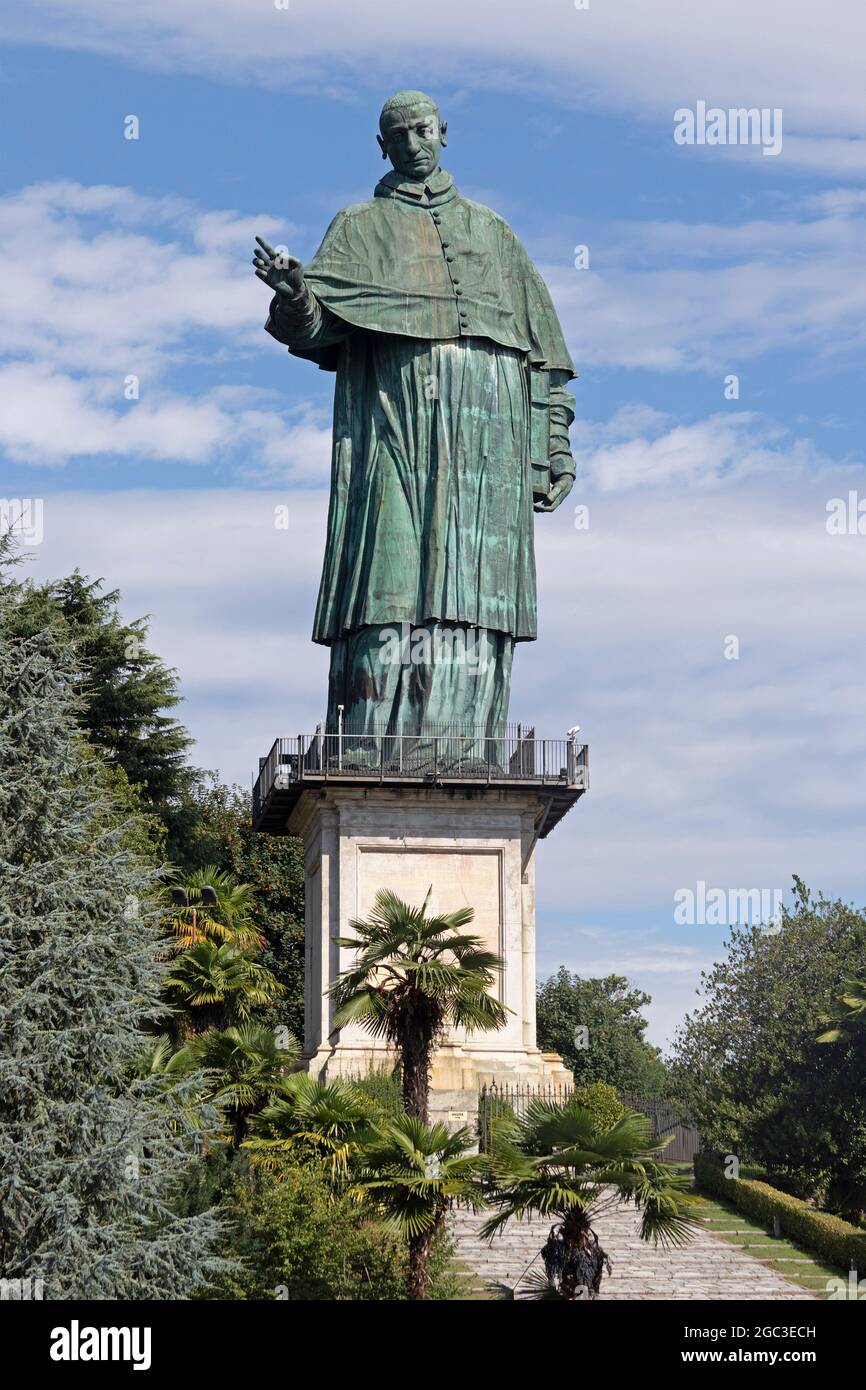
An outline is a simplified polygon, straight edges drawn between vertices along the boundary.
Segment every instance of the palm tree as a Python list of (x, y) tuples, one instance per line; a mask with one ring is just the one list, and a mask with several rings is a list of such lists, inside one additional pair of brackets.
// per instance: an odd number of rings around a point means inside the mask
[(610, 1127), (600, 1127), (589, 1111), (570, 1099), (561, 1104), (533, 1100), (522, 1117), (495, 1122), (490, 1163), (494, 1186), (489, 1201), (500, 1210), (486, 1222), (482, 1233), (491, 1238), (511, 1219), (535, 1213), (556, 1218), (541, 1253), (547, 1278), (530, 1295), (568, 1299), (597, 1298), (604, 1271), (611, 1265), (591, 1225), (600, 1212), (624, 1200), (641, 1212), (640, 1238), (667, 1246), (684, 1245), (698, 1222), (684, 1211), (686, 1178), (657, 1158), (667, 1142), (655, 1143), (649, 1119), (630, 1110)]
[(455, 1204), (477, 1210), (485, 1205), (478, 1179), (487, 1162), (485, 1156), (467, 1152), (473, 1137), (465, 1127), (451, 1135), (442, 1123), (429, 1127), (414, 1116), (404, 1115), (392, 1121), (378, 1124), (361, 1157), (362, 1169), (353, 1187), (354, 1193), (377, 1209), (386, 1222), (395, 1227), (408, 1246), (407, 1296), (411, 1301), (425, 1300), (429, 1283), (429, 1261), (434, 1238), (443, 1228), (448, 1210)]
[(228, 942), (218, 946), (213, 941), (201, 939), (175, 959), (164, 983), (169, 1000), (187, 1016), (186, 1022), (193, 1033), (212, 1027), (224, 1027), (247, 1022), (254, 1007), (273, 1004), (285, 990), (269, 969), (255, 960), (255, 951), (239, 949)]
[(409, 906), (388, 890), (378, 892), (370, 920), (349, 923), (356, 936), (336, 939), (339, 945), (356, 949), (356, 962), (339, 976), (330, 989), (337, 1005), (336, 1028), (356, 1020), (375, 1036), (385, 1039), (400, 1052), (404, 1111), (427, 1124), (429, 1077), (433, 1052), (449, 1026), (475, 1031), (501, 1029), (509, 1011), (489, 992), (504, 962), (485, 948), (481, 938), (461, 931), (473, 920), (471, 908), (428, 918), (429, 893), (420, 909)]
[(210, 1030), (194, 1038), (177, 1056), (176, 1066), (192, 1071), (202, 1071), (205, 1077), (203, 1100), (223, 1110), (231, 1126), (232, 1146), (238, 1150), (246, 1137), (250, 1118), (264, 1107), (285, 1079), (287, 1071), (298, 1063), (300, 1049), (295, 1039), (290, 1039), (288, 1046), (281, 1046), (272, 1030), (254, 1023), (222, 1030)]
[(267, 942), (252, 920), (254, 891), (251, 885), (242, 883), (232, 874), (213, 865), (209, 865), (176, 877), (162, 890), (166, 900), (172, 935), (171, 954), (186, 950), (204, 940), (218, 945), (228, 942), (241, 949), (262, 949)]
[(178, 1061), (178, 1053), (169, 1035), (163, 1034), (148, 1037), (140, 1052), (133, 1058), (133, 1074), (139, 1080), (154, 1076), (171, 1076), (183, 1070)]
[(332, 1177), (342, 1179), (371, 1136), (373, 1123), (382, 1119), (381, 1109), (374, 1099), (348, 1080), (338, 1079), (328, 1082), (299, 1071), (286, 1079), (264, 1109), (252, 1118), (250, 1125), (251, 1136), (245, 1145), (255, 1159), (270, 1168), (275, 1168), (280, 1157), (294, 1156), (300, 1151), (312, 1149), (315, 1154), (330, 1157)]
[(213, 1127), (213, 1109), (208, 1107), (200, 1083), (202, 1078), (192, 1075), (198, 1068), (191, 1060), (186, 1048), (178, 1048), (168, 1034), (147, 1037), (142, 1049), (132, 1059), (130, 1074), (133, 1081), (156, 1083), (163, 1091), (170, 1115), (169, 1124), (173, 1131), (181, 1130), (194, 1136), (197, 1146), (202, 1142), (202, 1136)]

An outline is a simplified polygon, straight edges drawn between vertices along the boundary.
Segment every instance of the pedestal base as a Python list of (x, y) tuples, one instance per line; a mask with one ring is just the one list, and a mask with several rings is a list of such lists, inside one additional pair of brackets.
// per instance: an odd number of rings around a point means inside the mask
[(465, 789), (339, 786), (303, 791), (287, 827), (304, 838), (306, 895), (306, 984), (305, 1053), (311, 1073), (328, 1077), (361, 1075), (375, 1068), (393, 1066), (393, 1055), (355, 1023), (335, 1031), (328, 986), (351, 962), (351, 949), (337, 946), (334, 937), (352, 935), (350, 921), (368, 916), (378, 891), (387, 887), (412, 905), (419, 905), (431, 889), (429, 911), (445, 913), (467, 905), (475, 911), (471, 929), (506, 962), (496, 991), (510, 1012), (506, 1027), (494, 1033), (452, 1032), (436, 1052), (432, 1076), (431, 1112), (438, 1118), (473, 1119), (478, 1088), (485, 1083), (566, 1084), (573, 1078), (557, 1055), (540, 1053), (535, 1040), (535, 896), (534, 849), (544, 804), (534, 791), (480, 786)]

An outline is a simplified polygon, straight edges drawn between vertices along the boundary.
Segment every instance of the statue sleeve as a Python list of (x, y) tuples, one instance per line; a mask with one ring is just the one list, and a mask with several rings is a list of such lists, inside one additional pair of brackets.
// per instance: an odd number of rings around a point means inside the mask
[(563, 369), (550, 369), (530, 366), (530, 383), (531, 435), (530, 450), (533, 492), (536, 497), (546, 496), (552, 483), (566, 474), (574, 476), (576, 470), (569, 439), (569, 427), (574, 418), (574, 398), (564, 385), (570, 378), (570, 373)]
[(569, 435), (569, 428), (575, 417), (574, 404), (574, 397), (565, 384), (568, 379), (568, 373), (558, 370), (550, 371), (550, 395), (549, 406), (550, 440), (549, 448), (550, 470), (553, 481), (566, 474), (575, 476), (576, 466), (572, 453)]
[(293, 352), (319, 360), (320, 353), (324, 356), (326, 350), (339, 344), (353, 331), (352, 326), (340, 319), (324, 306), (306, 285), (304, 291), (296, 300), (289, 300), (283, 295), (274, 295), (265, 329)]

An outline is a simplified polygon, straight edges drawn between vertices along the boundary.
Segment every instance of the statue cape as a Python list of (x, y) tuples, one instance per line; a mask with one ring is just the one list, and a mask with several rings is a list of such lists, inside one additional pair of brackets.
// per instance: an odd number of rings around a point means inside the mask
[[(379, 182), (372, 200), (344, 208), (333, 220), (316, 255), (304, 272), (309, 288), (330, 312), (352, 326), (369, 331), (434, 340), (478, 336), (527, 354), (532, 365), (543, 370), (558, 369), (574, 377), (574, 368), (546, 285), (508, 223), (491, 209), (460, 196), (447, 172), (439, 169), (421, 186), (392, 173)], [(297, 349), (296, 355), (317, 361), (323, 369), (336, 370), (338, 348)]]

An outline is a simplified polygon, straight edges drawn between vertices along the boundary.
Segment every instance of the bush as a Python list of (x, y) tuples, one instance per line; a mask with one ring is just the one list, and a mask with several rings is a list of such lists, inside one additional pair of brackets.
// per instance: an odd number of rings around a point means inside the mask
[(602, 1130), (610, 1129), (626, 1112), (615, 1087), (603, 1082), (595, 1082), (587, 1086), (576, 1088), (569, 1100), (573, 1103), (582, 1107), (590, 1112), (597, 1127)]
[(742, 1212), (770, 1228), (777, 1217), (782, 1233), (808, 1250), (844, 1270), (852, 1268), (866, 1273), (866, 1232), (831, 1214), (818, 1210), (799, 1199), (754, 1179), (734, 1179), (725, 1177), (721, 1156), (713, 1153), (695, 1154), (694, 1165), (696, 1184), (699, 1190), (728, 1199)]
[(228, 1207), (230, 1230), (226, 1255), (241, 1260), (238, 1272), (227, 1276), (215, 1297), (226, 1299), (312, 1301), (350, 1300), (384, 1301), (404, 1298), (404, 1251), (397, 1237), (378, 1222), (371, 1222), (348, 1196), (334, 1191), (324, 1170), (313, 1164), (283, 1167), (277, 1175), (260, 1168), (237, 1175), (221, 1207)]
[(403, 1110), (402, 1087), (402, 1079), (399, 1067), (378, 1067), (362, 1075), (351, 1077), (352, 1084), (361, 1092), (373, 1100), (385, 1114), (391, 1117), (399, 1115)]
[[(224, 1275), (210, 1298), (229, 1300), (349, 1301), (389, 1301), (405, 1299), (406, 1246), (384, 1222), (370, 1218), (348, 1195), (334, 1188), (327, 1165), (311, 1162), (284, 1165), (276, 1172), (249, 1165), (244, 1155), (219, 1156), (215, 1151), (208, 1156), (208, 1172), (190, 1197), (191, 1209), (216, 1201), (227, 1218), (228, 1233), (222, 1255), (236, 1262), (234, 1270)], [(453, 1273), (451, 1241), (444, 1235), (435, 1241), (431, 1258), (430, 1300), (446, 1300), (462, 1296), (461, 1280)]]

